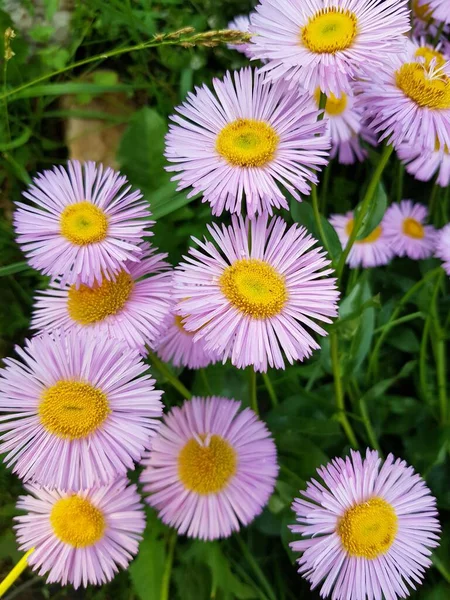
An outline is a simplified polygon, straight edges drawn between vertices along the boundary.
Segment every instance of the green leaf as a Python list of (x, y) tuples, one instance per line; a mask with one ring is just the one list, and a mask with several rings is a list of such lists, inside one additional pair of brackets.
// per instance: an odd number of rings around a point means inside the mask
[(19, 262), (4, 266), (0, 267), (0, 277), (10, 275), (28, 270), (31, 270), (27, 262), (23, 261), (24, 262)]
[[(325, 243), (320, 234), (315, 220), (313, 210), (311, 204), (306, 201), (300, 203), (294, 200), (291, 203), (291, 215), (295, 222), (305, 227), (319, 242), (325, 248)], [(321, 214), (321, 222), (324, 233), (326, 237), (331, 257), (334, 262), (338, 261), (342, 251), (342, 246), (335, 230), (326, 218)]]
[[(366, 238), (369, 234), (373, 232), (380, 223), (385, 213), (387, 206), (387, 196), (383, 184), (380, 182), (377, 187), (369, 209), (363, 220), (360, 231), (357, 237), (357, 241)], [(355, 212), (355, 220), (361, 206), (360, 204)]]

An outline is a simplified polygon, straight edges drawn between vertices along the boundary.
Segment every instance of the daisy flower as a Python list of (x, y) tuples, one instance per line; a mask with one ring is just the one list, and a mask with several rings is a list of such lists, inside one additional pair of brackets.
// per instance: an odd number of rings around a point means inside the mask
[(193, 187), (189, 197), (202, 192), (204, 201), (210, 202), (213, 214), (219, 215), (225, 210), (240, 213), (244, 202), (250, 218), (266, 209), (270, 214), (273, 207), (289, 209), (283, 187), (297, 200), (301, 200), (299, 193), (310, 194), (310, 182), (316, 184), (318, 180), (314, 171), (327, 164), (329, 140), (325, 134), (326, 123), (316, 121), (319, 113), (311, 104), (309, 95), (294, 91), (288, 92), (283, 82), (263, 85), (263, 77), (248, 67), (225, 76), (224, 80), (213, 79), (214, 94), (205, 86), (188, 95), (187, 101), (175, 110), (178, 114), (171, 117), (173, 122), (166, 137), (166, 158), (174, 164), (166, 168), (177, 173), (173, 179), (179, 182), (178, 189)]
[(396, 459), (390, 454), (383, 463), (376, 451), (367, 450), (365, 459), (357, 452), (352, 451), (349, 459), (336, 458), (326, 466), (318, 469), (321, 481), (311, 480), (302, 494), (305, 499), (295, 499), (292, 508), (299, 524), (291, 527), (292, 531), (301, 535), (302, 539), (291, 543), (291, 549), (302, 553), (299, 572), (310, 582), (313, 589), (321, 584), (320, 597), (332, 596), (333, 600), (355, 600), (378, 599), (395, 600), (409, 595), (408, 586), (413, 589), (422, 581), (425, 570), (431, 565), (430, 550), (438, 546), (440, 527), (437, 518), (436, 502), (422, 478), (402, 460)]
[(392, 204), (386, 211), (383, 221), (383, 226), (387, 240), (396, 255), (401, 257), (406, 256), (414, 260), (418, 260), (431, 257), (434, 253), (435, 245), (436, 232), (433, 226), (425, 225), (428, 215), (428, 209), (422, 204), (414, 203), (410, 200), (404, 200), (398, 204)]
[(157, 355), (165, 362), (170, 362), (176, 367), (186, 367), (192, 369), (199, 369), (215, 363), (218, 359), (215, 354), (206, 351), (204, 339), (194, 341), (194, 332), (185, 329), (182, 316), (175, 314), (171, 314), (168, 319), (168, 326), (165, 332), (159, 340), (157, 346)]
[[(354, 135), (359, 133), (361, 129), (361, 110), (355, 108), (355, 104), (354, 97), (345, 93), (341, 93), (337, 98), (333, 93), (327, 96), (324, 112), (329, 128), (332, 145), (332, 147), (338, 146), (340, 142), (344, 142), (350, 140)], [(321, 94), (320, 89), (317, 88), (314, 95), (317, 106), (319, 106)]]
[[(434, 16), (431, 9), (429, 0), (412, 0), (412, 14), (413, 32), (415, 37), (426, 35), (428, 34), (431, 39), (435, 39), (436, 36), (440, 28), (440, 23), (434, 20)], [(448, 34), (448, 28), (446, 25), (441, 33)]]
[(408, 173), (420, 181), (429, 181), (437, 174), (435, 183), (442, 187), (447, 187), (450, 183), (450, 154), (447, 146), (441, 147), (437, 144), (434, 150), (424, 150), (414, 144), (404, 143), (397, 148), (397, 154), (399, 158), (404, 164)]
[(398, 54), (392, 53), (391, 62), (386, 64), (387, 69), (380, 69), (375, 77), (361, 82), (358, 86), (359, 92), (357, 100), (366, 111), (366, 115), (375, 133), (383, 132), (380, 141), (386, 138), (397, 148), (400, 144), (408, 142), (418, 148), (434, 149), (436, 145), (450, 147), (450, 63), (445, 55), (438, 51), (425, 46), (419, 46), (412, 42), (407, 42), (406, 52)]
[(161, 391), (154, 389), (154, 381), (148, 373), (148, 367), (141, 359), (138, 352), (115, 340), (101, 338), (92, 331), (87, 331), (80, 335), (75, 331), (65, 333), (45, 334), (27, 341), (24, 349), (17, 347), (16, 351), (21, 360), (5, 358), (6, 368), (0, 371), (0, 430), (0, 453), (6, 453), (4, 460), (20, 478), (46, 486), (75, 491), (105, 484), (134, 467), (134, 461), (140, 460), (159, 424), (158, 418), (162, 415)]
[(345, 165), (353, 164), (356, 162), (362, 162), (367, 159), (368, 155), (367, 149), (362, 145), (362, 141), (373, 146), (377, 145), (377, 138), (369, 128), (363, 125), (362, 126), (359, 134), (355, 134), (347, 140), (334, 143), (332, 141), (332, 148), (330, 154), (330, 159), (333, 159), (337, 157), (339, 163)]
[(27, 561), (30, 567), (42, 576), (48, 573), (47, 583), (72, 584), (76, 590), (80, 586), (104, 584), (113, 578), (119, 567), (126, 568), (136, 554), (145, 526), (145, 515), (136, 485), (129, 485), (126, 479), (121, 478), (103, 487), (93, 488), (87, 491), (76, 493), (42, 487), (32, 484), (24, 486), (29, 495), (20, 496), (16, 507), (28, 514), (13, 518), (18, 523), (14, 526), (20, 550), (34, 549)]
[(408, 0), (284, 0), (262, 0), (251, 17), (251, 32), (255, 34), (252, 39), (253, 57), (269, 60), (262, 72), (268, 72), (268, 79), (275, 80), (281, 78), (289, 81), (292, 86), (301, 86), (313, 93), (318, 86), (325, 94), (351, 93), (351, 83), (363, 69), (369, 72), (383, 66), (388, 56), (401, 50), (404, 44), (404, 34), (410, 29)]
[(81, 333), (87, 330), (93, 331), (98, 337), (110, 337), (125, 341), (132, 348), (136, 348), (145, 355), (147, 345), (153, 348), (156, 340), (160, 334), (165, 320), (171, 308), (171, 284), (172, 272), (168, 270), (170, 265), (164, 260), (168, 254), (160, 254), (148, 244), (141, 246), (142, 256), (139, 262), (127, 261), (114, 280), (103, 279), (102, 283), (89, 286), (82, 284), (78, 287), (68, 284), (60, 285), (57, 281), (45, 291), (39, 292), (36, 297), (34, 316), (31, 323), (32, 328), (51, 332), (59, 327), (68, 330), (74, 329)]
[(443, 268), (450, 277), (450, 224), (447, 224), (443, 229), (438, 232), (436, 248), (436, 256), (443, 261)]
[(240, 529), (240, 524), (247, 525), (262, 511), (273, 491), (278, 471), (275, 445), (266, 426), (251, 409), (247, 408), (239, 413), (240, 402), (219, 397), (203, 398), (195, 397), (180, 407), (175, 407), (166, 415), (158, 436), (154, 438), (141, 478), (144, 492), (148, 494), (147, 502), (158, 511), (163, 522), (178, 529), (178, 533), (205, 540), (227, 537)]
[(444, 23), (449, 24), (450, 22), (450, 6), (448, 0), (427, 0), (430, 12), (432, 13), (433, 19), (444, 22)]
[(329, 276), (333, 272), (322, 248), (312, 248), (318, 242), (301, 227), (294, 225), (289, 228), (281, 218), (275, 218), (268, 222), (267, 213), (253, 220), (233, 217), (231, 226), (215, 224), (207, 228), (215, 242), (195, 240), (200, 249), (190, 249), (189, 254), (176, 270), (174, 277), (174, 296), (178, 301), (178, 311), (184, 318), (184, 325), (187, 330), (196, 332), (193, 341), (204, 340), (206, 351), (217, 353), (224, 363), (229, 357), (233, 365), (242, 368), (252, 364), (256, 371), (267, 371), (268, 366), (284, 369), (285, 363), (282, 351), (289, 363), (309, 357), (313, 350), (320, 347), (307, 328), (324, 337), (328, 333), (316, 322), (331, 323), (331, 318), (336, 316), (339, 293), (336, 287), (336, 279)]
[[(350, 251), (346, 261), (350, 268), (355, 268), (359, 267), (368, 268), (380, 266), (388, 264), (395, 254), (391, 247), (382, 221), (368, 236), (360, 240), (356, 240)], [(341, 242), (343, 248), (345, 248), (353, 229), (354, 223), (354, 216), (352, 210), (344, 215), (331, 215), (330, 222), (335, 229)]]
[(91, 162), (82, 165), (77, 161), (69, 161), (66, 169), (59, 167), (45, 171), (37, 176), (23, 195), (34, 204), (19, 203), (14, 218), (17, 240), (32, 267), (53, 278), (61, 278), (63, 284), (84, 283), (91, 286), (95, 280), (101, 282), (103, 278), (110, 279), (124, 268), (125, 261), (137, 262), (142, 251), (139, 245), (143, 239), (146, 227), (150, 225), (148, 205), (142, 198), (140, 191), (131, 192), (126, 178), (113, 170)]
[[(235, 17), (235, 19), (228, 23), (227, 29), (239, 31), (246, 33), (248, 33), (250, 28), (250, 19), (249, 15), (243, 15)], [(244, 44), (227, 44), (228, 48), (239, 51), (245, 55), (249, 60), (253, 55), (251, 45), (249, 42)]]

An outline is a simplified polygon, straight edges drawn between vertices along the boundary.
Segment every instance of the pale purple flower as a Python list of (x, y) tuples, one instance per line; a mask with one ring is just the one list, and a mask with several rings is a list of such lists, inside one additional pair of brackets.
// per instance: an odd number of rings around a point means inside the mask
[(29, 566), (41, 576), (48, 573), (47, 583), (73, 584), (74, 588), (105, 584), (113, 578), (120, 567), (125, 569), (136, 554), (145, 526), (145, 515), (136, 485), (128, 485), (127, 479), (121, 478), (103, 487), (92, 488), (76, 494), (31, 484), (24, 486), (29, 495), (20, 496), (16, 505), (19, 510), (26, 511), (26, 515), (14, 517), (16, 534), (20, 550), (35, 549), (27, 559)]
[(437, 237), (436, 252), (436, 256), (441, 259), (443, 263), (443, 268), (450, 277), (450, 224), (447, 224), (444, 228), (439, 231)]
[(405, 40), (404, 34), (410, 29), (408, 0), (285, 0), (262, 0), (251, 17), (253, 56), (269, 61), (262, 69), (270, 80), (285, 79), (293, 86), (301, 86), (313, 93), (318, 86), (325, 94), (351, 93), (351, 82), (362, 72), (370, 73), (383, 66), (389, 54), (401, 51)]
[(229, 357), (233, 365), (242, 368), (251, 365), (258, 371), (267, 371), (267, 367), (285, 368), (284, 356), (289, 363), (309, 357), (320, 346), (307, 329), (325, 337), (328, 333), (316, 322), (331, 323), (331, 318), (336, 316), (339, 293), (336, 287), (336, 279), (330, 276), (333, 272), (322, 248), (312, 248), (318, 242), (302, 227), (295, 225), (289, 227), (280, 217), (269, 220), (266, 213), (253, 220), (233, 217), (231, 226), (213, 224), (207, 228), (214, 242), (193, 239), (200, 248), (191, 248), (188, 255), (174, 272), (174, 296), (178, 301), (177, 310), (184, 319), (185, 329), (195, 332), (194, 340), (205, 340), (205, 351), (217, 353), (224, 363)]
[[(412, 12), (413, 34), (417, 37), (427, 35), (432, 39), (435, 39), (440, 27), (441, 23), (434, 19), (429, 0), (412, 0)], [(446, 24), (442, 32), (446, 36), (449, 32), (449, 28)]]
[(62, 167), (55, 167), (36, 176), (24, 196), (34, 204), (17, 203), (18, 207), (15, 213), (14, 222), (18, 242), (32, 267), (53, 278), (61, 278), (62, 282), (92, 285), (94, 280), (101, 281), (103, 277), (109, 279), (124, 268), (125, 261), (138, 261), (142, 251), (140, 247), (144, 235), (151, 235), (144, 230), (151, 224), (148, 204), (143, 199), (139, 190), (132, 192), (126, 178), (113, 170), (91, 162), (81, 164), (77, 161), (69, 161), (66, 169)]
[(0, 371), (0, 429), (1, 434), (0, 453), (6, 453), (4, 460), (21, 479), (50, 487), (76, 491), (104, 484), (134, 468), (134, 461), (140, 460), (159, 424), (159, 418), (162, 414), (161, 391), (154, 389), (154, 382), (138, 352), (127, 347), (125, 343), (99, 336), (92, 331), (86, 331), (81, 335), (73, 331), (66, 333), (45, 334), (27, 341), (24, 349), (15, 347), (20, 360), (8, 358), (4, 360), (6, 367)]
[[(228, 24), (227, 28), (231, 30), (235, 30), (247, 33), (249, 32), (250, 24), (250, 19), (249, 15), (241, 15), (236, 17), (230, 22)], [(252, 51), (252, 47), (250, 43), (246, 43), (244, 44), (227, 44), (228, 48), (235, 50), (244, 54), (248, 58), (252, 58), (253, 54)]]
[(403, 200), (398, 204), (392, 204), (387, 210), (383, 219), (383, 227), (388, 242), (397, 256), (407, 256), (414, 260), (419, 260), (431, 257), (434, 252), (436, 241), (436, 231), (433, 226), (425, 224), (428, 217), (428, 209), (423, 205), (418, 203), (414, 203), (410, 200)]
[(180, 407), (175, 407), (166, 415), (158, 436), (153, 439), (150, 453), (144, 462), (145, 468), (141, 476), (141, 482), (149, 504), (157, 510), (163, 522), (178, 529), (178, 533), (205, 540), (227, 537), (240, 529), (240, 525), (248, 525), (262, 511), (273, 491), (278, 471), (276, 447), (266, 426), (249, 407), (239, 413), (240, 402), (220, 397), (202, 398), (195, 397)]
[(437, 517), (436, 502), (422, 478), (404, 461), (389, 455), (384, 463), (376, 451), (367, 450), (365, 460), (358, 451), (345, 459), (336, 458), (327, 465), (318, 469), (320, 480), (310, 480), (301, 498), (295, 499), (292, 506), (298, 525), (290, 526), (293, 532), (301, 535), (301, 540), (290, 543), (292, 550), (303, 553), (298, 561), (299, 571), (313, 589), (320, 586), (320, 597), (330, 597), (334, 600), (364, 600), (404, 598), (422, 582), (425, 570), (431, 566), (431, 549), (439, 545), (440, 526)]
[(197, 369), (204, 368), (218, 361), (218, 357), (214, 354), (206, 351), (204, 339), (194, 341), (194, 332), (186, 330), (183, 324), (183, 318), (176, 314), (171, 313), (166, 321), (166, 328), (164, 333), (159, 340), (157, 344), (157, 355), (165, 362), (170, 362), (176, 367), (186, 367), (192, 369)]
[(436, 184), (444, 188), (450, 185), (450, 154), (448, 148), (437, 145), (434, 149), (423, 149), (416, 145), (406, 142), (398, 146), (397, 151), (398, 158), (403, 162), (408, 173), (420, 181), (429, 181), (436, 175)]
[(330, 154), (330, 159), (336, 158), (340, 164), (347, 165), (353, 164), (356, 162), (362, 162), (368, 158), (368, 150), (362, 145), (362, 141), (373, 146), (377, 145), (377, 138), (369, 128), (363, 125), (359, 134), (354, 135), (346, 141), (341, 141), (337, 143), (332, 143), (332, 148)]
[[(346, 261), (350, 268), (355, 268), (359, 267), (368, 268), (380, 266), (388, 264), (395, 254), (389, 243), (384, 226), (383, 220), (370, 234), (363, 239), (355, 241), (351, 249)], [(346, 247), (354, 225), (354, 216), (352, 210), (342, 215), (334, 214), (329, 219), (331, 224), (335, 229), (341, 242), (343, 248)]]
[(176, 109), (177, 113), (171, 117), (173, 122), (166, 137), (166, 157), (172, 164), (166, 170), (178, 172), (173, 179), (179, 182), (178, 189), (193, 187), (189, 197), (202, 192), (204, 202), (209, 201), (214, 215), (219, 215), (225, 210), (241, 214), (244, 204), (250, 217), (267, 210), (270, 214), (273, 208), (289, 208), (283, 187), (297, 200), (301, 201), (300, 194), (310, 194), (310, 182), (316, 184), (319, 180), (314, 172), (327, 163), (329, 140), (325, 133), (326, 123), (316, 121), (319, 113), (311, 103), (310, 96), (296, 90), (289, 92), (283, 82), (264, 85), (264, 78), (249, 67), (224, 76), (223, 80), (213, 79), (214, 93), (204, 85), (188, 95), (187, 101)]
[(441, 21), (447, 24), (450, 24), (450, 5), (448, 0), (427, 0), (430, 10), (434, 19)]
[(108, 337), (124, 340), (130, 347), (138, 349), (142, 354), (146, 354), (146, 346), (154, 348), (156, 340), (160, 335), (172, 304), (171, 295), (171, 283), (172, 273), (169, 269), (170, 265), (164, 260), (168, 255), (158, 253), (146, 243), (141, 247), (142, 255), (139, 262), (129, 261), (124, 262), (124, 269), (117, 274), (114, 280), (103, 280), (101, 284), (73, 286), (62, 285), (57, 281), (44, 291), (38, 292), (36, 297), (34, 314), (31, 325), (33, 329), (50, 332), (59, 328), (67, 330), (75, 329), (82, 335), (85, 330), (93, 331), (99, 338)]

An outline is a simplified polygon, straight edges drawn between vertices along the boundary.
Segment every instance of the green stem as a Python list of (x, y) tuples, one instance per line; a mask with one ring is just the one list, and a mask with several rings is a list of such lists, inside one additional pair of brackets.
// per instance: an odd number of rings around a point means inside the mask
[(435, 334), (436, 344), (435, 358), (436, 360), (437, 378), (439, 402), (440, 408), (441, 421), (442, 425), (446, 425), (447, 421), (448, 402), (447, 395), (446, 366), (446, 351), (444, 339), (444, 333), (441, 328), (438, 311), (437, 301), (439, 290), (443, 281), (444, 271), (442, 270), (436, 283), (432, 299), (432, 313), (433, 326)]
[(418, 318), (423, 318), (424, 314), (422, 312), (418, 311), (405, 316), (400, 318), (381, 326), (374, 330), (374, 334), (381, 333), (388, 325), (392, 328), (396, 326), (404, 323), (409, 322)]
[(370, 444), (372, 448), (377, 450), (382, 458), (383, 454), (377, 439), (375, 432), (371, 423), (366, 403), (364, 398), (360, 398), (360, 403), (359, 401), (361, 415), (366, 431)]
[(330, 336), (330, 346), (332, 366), (334, 381), (336, 401), (338, 412), (338, 417), (342, 427), (346, 434), (351, 446), (354, 448), (358, 448), (358, 442), (345, 412), (345, 408), (344, 395), (341, 375), (339, 357), (338, 339), (335, 331), (331, 331)]
[(161, 589), (160, 600), (169, 600), (170, 584), (171, 576), (174, 554), (175, 547), (177, 539), (177, 534), (175, 530), (170, 532), (170, 536), (168, 542), (168, 547), (164, 570), (161, 585)]
[(262, 375), (264, 383), (272, 403), (272, 406), (275, 407), (278, 405), (278, 401), (276, 393), (269, 376), (268, 373), (263, 372)]
[(206, 394), (210, 396), (212, 395), (212, 391), (204, 368), (201, 368), (199, 371)]
[(314, 184), (311, 190), (311, 195), (313, 212), (315, 221), (318, 231), (320, 237), (328, 254), (331, 257), (328, 240), (323, 227), (319, 206), (317, 188)]
[(324, 168), (323, 175), (323, 180), (321, 188), (320, 201), (321, 211), (325, 212), (329, 187), (329, 184), (331, 176), (332, 166), (331, 162)]
[(342, 273), (348, 256), (356, 240), (368, 211), (377, 187), (380, 181), (383, 172), (393, 151), (393, 145), (386, 145), (383, 150), (382, 154), (373, 175), (361, 204), (361, 207), (355, 219), (354, 226), (350, 235), (346, 246), (343, 251), (336, 270), (338, 279), (342, 278)]
[(447, 582), (450, 583), (450, 572), (440, 559), (434, 554), (433, 553), (432, 560), (433, 564)]
[(256, 377), (256, 373), (252, 365), (248, 369), (248, 375), (249, 397), (249, 403), (251, 407), (258, 416), (259, 414), (257, 399)]
[(430, 403), (428, 396), (427, 363), (427, 358), (428, 342), (431, 324), (431, 320), (429, 315), (425, 321), (422, 337), (420, 348), (419, 357), (419, 379), (420, 387), (424, 400), (428, 403)]
[(190, 399), (192, 396), (191, 392), (187, 389), (184, 385), (153, 352), (149, 351), (149, 354), (148, 354), (150, 361), (157, 369), (166, 379), (171, 386), (175, 389), (186, 399)]
[(267, 594), (268, 598), (271, 600), (277, 600), (276, 596), (270, 584), (266, 578), (263, 572), (259, 566), (253, 555), (250, 551), (247, 545), (244, 541), (240, 536), (241, 535), (236, 535), (236, 538), (241, 548), (242, 553), (250, 566), (254, 572), (257, 578)]

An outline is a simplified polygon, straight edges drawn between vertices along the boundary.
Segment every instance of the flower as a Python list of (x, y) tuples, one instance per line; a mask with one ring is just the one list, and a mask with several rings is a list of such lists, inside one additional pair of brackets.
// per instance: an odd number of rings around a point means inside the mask
[(157, 347), (157, 355), (165, 362), (170, 362), (176, 367), (187, 367), (191, 369), (199, 369), (215, 363), (218, 359), (215, 354), (206, 351), (204, 339), (194, 341), (194, 332), (186, 330), (183, 324), (183, 318), (176, 314), (170, 314), (168, 320), (169, 324), (164, 334), (159, 340)]
[(213, 79), (214, 94), (205, 86), (188, 95), (187, 101), (175, 110), (180, 114), (171, 116), (173, 122), (166, 137), (166, 158), (174, 164), (166, 168), (177, 173), (173, 179), (179, 181), (177, 189), (193, 188), (189, 196), (202, 193), (205, 201), (210, 202), (213, 214), (220, 215), (225, 210), (241, 213), (244, 197), (249, 217), (266, 210), (271, 212), (273, 207), (289, 208), (282, 187), (300, 201), (299, 193), (310, 194), (309, 182), (318, 183), (314, 171), (327, 163), (329, 140), (325, 134), (326, 124), (317, 120), (318, 112), (311, 104), (309, 95), (294, 91), (288, 92), (284, 82), (263, 85), (263, 77), (247, 67), (231, 74), (227, 73), (224, 80)]
[[(249, 33), (250, 23), (250, 19), (249, 15), (243, 15), (235, 17), (232, 21), (228, 23), (228, 29), (240, 31), (245, 33)], [(248, 58), (253, 57), (251, 45), (249, 42), (244, 44), (227, 44), (228, 48), (238, 51), (244, 54)]]
[(436, 256), (443, 261), (443, 268), (450, 277), (450, 224), (448, 224), (438, 232), (436, 247)]
[(247, 525), (262, 511), (273, 491), (278, 471), (275, 445), (266, 426), (251, 409), (247, 408), (239, 413), (240, 402), (219, 397), (203, 398), (195, 397), (180, 407), (175, 407), (166, 415), (158, 436), (153, 440), (151, 450), (145, 462), (146, 467), (141, 476), (144, 492), (149, 494), (147, 502), (158, 511), (163, 522), (176, 528), (180, 534), (207, 540), (230, 536), (232, 532), (240, 529), (240, 523)]
[(92, 331), (85, 331), (82, 336), (74, 331), (66, 333), (45, 334), (27, 341), (24, 349), (15, 348), (22, 361), (9, 358), (5, 359), (6, 368), (0, 371), (0, 432), (4, 432), (0, 442), (0, 453), (7, 453), (4, 460), (20, 478), (46, 486), (75, 491), (105, 484), (134, 467), (133, 461), (140, 460), (159, 424), (158, 417), (162, 415), (161, 391), (154, 390), (154, 383), (137, 351), (129, 349), (124, 343), (98, 336)]
[(233, 217), (231, 226), (213, 224), (207, 228), (215, 242), (194, 240), (200, 249), (190, 249), (189, 254), (174, 272), (174, 296), (178, 301), (177, 310), (184, 319), (185, 329), (195, 332), (194, 341), (204, 339), (206, 351), (216, 353), (225, 362), (229, 357), (233, 365), (242, 368), (252, 364), (256, 371), (267, 371), (268, 365), (282, 369), (285, 365), (282, 350), (289, 363), (311, 356), (312, 350), (320, 347), (307, 330), (308, 328), (323, 336), (328, 334), (316, 321), (328, 323), (337, 313), (338, 292), (335, 278), (330, 277), (332, 270), (322, 248), (311, 248), (318, 242), (302, 228), (294, 225), (287, 229), (287, 224), (279, 217), (268, 222), (267, 213), (253, 220)]
[(92, 488), (87, 491), (77, 493), (45, 488), (32, 484), (24, 486), (30, 494), (18, 497), (17, 509), (27, 511), (26, 515), (15, 517), (16, 536), (21, 550), (35, 549), (28, 558), (28, 564), (41, 575), (48, 573), (47, 583), (60, 582), (63, 586), (70, 582), (76, 590), (81, 584), (84, 588), (89, 584), (103, 584), (111, 580), (119, 567), (126, 568), (132, 558), (137, 554), (139, 542), (145, 527), (145, 515), (136, 485), (128, 485), (127, 479), (121, 478), (103, 487)]
[(403, 143), (397, 149), (398, 158), (404, 163), (408, 173), (420, 181), (430, 181), (437, 173), (436, 183), (442, 187), (447, 187), (450, 183), (450, 154), (447, 146), (440, 147), (438, 142), (434, 149), (429, 149), (425, 150), (413, 144), (407, 143)]
[[(430, 7), (429, 0), (413, 0), (412, 5), (413, 19), (412, 17), (413, 27), (413, 32), (416, 37), (428, 34), (431, 39), (435, 39), (440, 29), (440, 23), (434, 20), (434, 16)], [(442, 31), (443, 34), (448, 34), (449, 30), (447, 26)]]
[(357, 452), (352, 451), (349, 459), (336, 458), (318, 471), (322, 481), (311, 480), (302, 494), (306, 499), (295, 499), (292, 508), (299, 524), (291, 527), (292, 531), (301, 535), (302, 539), (289, 544), (293, 550), (304, 553), (298, 561), (300, 567), (299, 571), (311, 584), (313, 589), (322, 583), (320, 594), (322, 598), (331, 595), (334, 600), (364, 600), (384, 597), (391, 600), (409, 595), (408, 585), (415, 589), (415, 584), (421, 582), (425, 569), (431, 565), (430, 550), (438, 545), (440, 527), (437, 519), (436, 501), (420, 476), (403, 461), (389, 455), (383, 465), (376, 451), (367, 450), (365, 459)]
[[(356, 240), (350, 251), (346, 261), (350, 268), (356, 268), (360, 266), (367, 268), (375, 267), (384, 265), (390, 262), (394, 255), (393, 251), (389, 244), (386, 233), (383, 220), (369, 235), (362, 239)], [(354, 226), (354, 216), (352, 210), (344, 215), (331, 215), (330, 222), (335, 229), (344, 249), (346, 246)]]
[(412, 259), (417, 260), (428, 258), (434, 254), (436, 232), (433, 226), (425, 225), (428, 215), (428, 209), (422, 204), (414, 203), (410, 200), (404, 200), (398, 204), (392, 204), (386, 211), (383, 221), (383, 227), (386, 235), (386, 239), (397, 256), (407, 256)]
[(357, 102), (366, 109), (366, 115), (375, 133), (383, 132), (380, 141), (386, 138), (397, 148), (401, 144), (407, 142), (417, 148), (435, 149), (436, 145), (450, 147), (450, 61), (438, 50), (408, 42), (404, 53), (392, 55), (390, 67), (379, 71), (376, 77), (361, 82), (358, 87), (360, 93), (357, 97)]
[(377, 145), (377, 138), (367, 126), (362, 125), (360, 132), (361, 133), (352, 135), (352, 137), (345, 141), (332, 142), (332, 148), (330, 154), (330, 159), (333, 159), (337, 157), (339, 163), (345, 165), (353, 164), (357, 161), (362, 162), (367, 159), (368, 153), (366, 149), (362, 144), (361, 140), (373, 146)]
[(142, 248), (142, 255), (139, 262), (127, 261), (114, 280), (103, 279), (101, 284), (95, 283), (92, 287), (81, 284), (78, 288), (74, 285), (54, 283), (45, 291), (37, 293), (32, 328), (52, 332), (56, 328), (75, 329), (80, 333), (90, 329), (99, 337), (110, 337), (125, 341), (132, 348), (137, 348), (144, 355), (146, 344), (153, 348), (171, 308), (171, 284), (172, 272), (167, 270), (171, 266), (164, 260), (168, 255), (159, 253), (147, 243)]
[(399, 52), (405, 43), (404, 33), (410, 30), (408, 0), (386, 0), (378, 3), (373, 0), (262, 0), (251, 17), (251, 32), (255, 34), (252, 39), (253, 55), (257, 58), (269, 60), (263, 70), (270, 80), (287, 79), (293, 87), (300, 85), (312, 93), (318, 87), (327, 94), (351, 93), (351, 82), (363, 71), (370, 72), (384, 65), (390, 54)]
[(450, 8), (448, 0), (427, 0), (428, 5), (429, 9), (432, 14), (433, 19), (444, 22), (444, 23), (449, 24), (450, 22)]
[(150, 212), (139, 191), (131, 192), (126, 178), (113, 170), (91, 162), (82, 165), (77, 161), (69, 161), (66, 169), (59, 167), (45, 171), (34, 178), (33, 183), (23, 195), (33, 202), (34, 206), (18, 202), (14, 220), (18, 243), (24, 251), (31, 266), (45, 274), (61, 279), (62, 283), (92, 285), (96, 279), (100, 283), (103, 278), (110, 279), (124, 268), (125, 261), (138, 261), (142, 251), (140, 247), (146, 227), (151, 224), (149, 220)]

